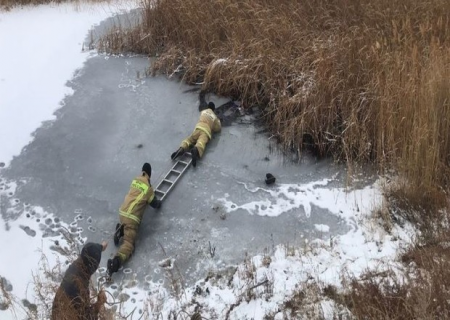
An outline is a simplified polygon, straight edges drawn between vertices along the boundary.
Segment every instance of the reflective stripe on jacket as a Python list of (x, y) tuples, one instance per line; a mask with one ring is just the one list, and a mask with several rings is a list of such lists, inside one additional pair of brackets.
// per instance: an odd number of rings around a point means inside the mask
[(213, 132), (219, 132), (221, 129), (221, 124), (219, 119), (214, 112), (210, 109), (206, 109), (201, 112), (199, 121), (198, 122), (195, 128), (201, 130), (206, 133), (209, 138), (210, 140)]
[(134, 179), (131, 184), (129, 191), (125, 197), (124, 201), (120, 207), (119, 214), (134, 221), (138, 224), (140, 224), (144, 213), (147, 206), (154, 198), (154, 191), (147, 178), (147, 176), (139, 176)]

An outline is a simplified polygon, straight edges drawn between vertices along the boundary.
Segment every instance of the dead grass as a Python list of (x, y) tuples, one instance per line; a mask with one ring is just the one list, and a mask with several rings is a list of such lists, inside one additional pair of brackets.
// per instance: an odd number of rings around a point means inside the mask
[(394, 277), (378, 277), (369, 273), (363, 277), (367, 280), (353, 279), (350, 284), (350, 293), (340, 300), (346, 302), (353, 315), (358, 319), (450, 319), (450, 313), (450, 292), (449, 288), (450, 284), (450, 253), (448, 245), (428, 245), (424, 247), (413, 248), (404, 255), (404, 262), (410, 265), (409, 271), (404, 282)]
[(389, 206), (378, 213), (385, 219), (386, 229), (390, 229), (397, 216), (415, 223), (423, 235), (404, 257), (404, 262), (412, 265), (408, 278), (404, 281), (368, 274), (362, 280), (354, 279), (349, 285), (351, 292), (342, 302), (346, 302), (358, 319), (449, 319), (448, 295), (449, 259), (444, 245), (448, 231), (448, 188), (450, 184), (450, 52), (450, 2), (446, 0), (332, 0), (251, 0), (247, 1), (157, 0), (145, 2), (141, 22), (130, 29), (119, 28), (101, 41), (102, 49), (111, 52), (134, 51), (158, 58), (152, 65), (152, 73), (179, 74), (186, 83), (203, 83), (202, 89), (243, 101), (243, 107), (261, 106), (267, 126), (285, 150), (300, 152), (311, 143), (319, 156), (329, 155), (349, 163), (375, 163), (381, 173), (393, 171), (403, 182), (388, 190)]
[(244, 101), (244, 107), (261, 106), (266, 124), (285, 149), (301, 152), (306, 144), (314, 143), (318, 155), (331, 155), (341, 160), (362, 162), (374, 161), (383, 172), (387, 168), (394, 168), (410, 182), (404, 191), (414, 197), (426, 193), (429, 200), (435, 200), (433, 194), (443, 192), (440, 188), (448, 185), (450, 174), (450, 78), (450, 2), (443, 0), (427, 0), (418, 2), (414, 0), (387, 1), (353, 0), (318, 1), (256, 0), (241, 2), (230, 0), (210, 1), (190, 0), (145, 1), (141, 21), (134, 26), (118, 24), (100, 43), (101, 50), (112, 52), (132, 51), (158, 57), (152, 65), (152, 73), (161, 72), (171, 76), (175, 70), (188, 83), (203, 82), (203, 89)]

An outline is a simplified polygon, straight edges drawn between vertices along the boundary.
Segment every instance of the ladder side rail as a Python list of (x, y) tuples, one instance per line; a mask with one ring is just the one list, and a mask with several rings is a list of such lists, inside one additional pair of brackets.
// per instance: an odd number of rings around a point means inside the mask
[[(170, 170), (169, 170), (160, 182), (156, 185), (155, 190), (155, 194), (157, 193), (162, 194), (162, 195), (159, 200), (163, 201), (167, 195), (178, 181), (190, 165), (192, 161), (191, 155), (190, 153), (186, 153), (185, 155), (190, 157), (186, 160), (188, 161), (177, 160)], [(168, 179), (168, 177), (171, 173), (173, 171), (177, 173), (178, 172), (180, 173), (172, 180)], [(162, 191), (161, 187), (163, 183), (167, 183), (170, 185), (169, 186), (166, 191)], [(184, 167), (180, 170), (175, 170), (174, 168), (180, 165), (181, 165)]]

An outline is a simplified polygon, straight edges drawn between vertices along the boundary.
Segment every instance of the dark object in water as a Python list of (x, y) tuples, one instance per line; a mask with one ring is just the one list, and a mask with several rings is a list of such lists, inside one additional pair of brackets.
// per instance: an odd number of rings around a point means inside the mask
[(243, 116), (243, 109), (240, 107), (240, 103), (237, 101), (233, 101), (231, 100), (221, 105), (215, 109), (215, 113), (220, 120), (223, 127), (224, 126), (229, 126), (238, 118), (242, 116)]
[(200, 112), (207, 109), (208, 108), (208, 104), (205, 97), (206, 93), (205, 91), (200, 91), (199, 96), (199, 112)]
[(267, 173), (266, 176), (265, 182), (267, 185), (271, 185), (271, 184), (275, 183), (276, 179), (271, 173)]

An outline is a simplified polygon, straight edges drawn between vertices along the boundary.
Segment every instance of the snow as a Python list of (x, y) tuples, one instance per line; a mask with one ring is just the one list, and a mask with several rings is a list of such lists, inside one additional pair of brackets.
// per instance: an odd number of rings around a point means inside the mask
[(0, 12), (0, 43), (2, 48), (0, 56), (0, 124), (0, 161), (7, 165), (32, 139), (32, 133), (41, 125), (43, 121), (55, 119), (54, 111), (58, 109), (64, 97), (73, 93), (72, 89), (66, 86), (66, 82), (72, 78), (76, 69), (81, 68), (85, 60), (93, 53), (83, 47), (83, 43), (86, 38), (91, 27), (108, 17), (113, 15), (120, 7), (111, 7), (106, 4), (84, 4), (76, 7), (72, 4), (62, 4), (60, 5), (44, 5), (19, 8), (14, 8), (7, 12)]
[[(276, 246), (272, 252), (250, 258), (222, 277), (213, 277), (208, 280), (199, 280), (194, 288), (184, 288), (177, 294), (168, 289), (168, 283), (146, 281), (141, 285), (132, 280), (120, 284), (120, 294), (133, 297), (119, 304), (118, 311), (124, 315), (131, 314), (130, 319), (139, 319), (143, 313), (168, 318), (172, 311), (182, 309), (189, 313), (194, 311), (193, 299), (202, 306), (202, 317), (223, 319), (228, 312), (231, 319), (261, 319), (269, 313), (276, 319), (286, 319), (280, 307), (299, 292), (310, 290), (313, 283), (320, 288), (331, 284), (342, 290), (342, 275), (358, 276), (368, 270), (391, 270), (401, 267), (396, 261), (397, 251), (409, 244), (414, 234), (412, 227), (407, 224), (402, 227), (394, 226), (390, 234), (384, 231), (371, 213), (383, 205), (382, 180), (360, 189), (337, 188), (332, 186), (334, 177), (304, 184), (280, 184), (273, 188), (251, 188), (240, 182), (241, 191), (253, 194), (253, 202), (239, 203), (229, 195), (219, 199), (228, 215), (241, 209), (251, 215), (276, 217), (302, 207), (309, 218), (312, 205), (322, 208), (344, 220), (351, 230), (342, 236), (328, 237), (330, 226), (318, 223), (313, 227), (322, 234), (320, 238), (306, 241), (304, 247), (294, 247), (287, 244)], [(74, 92), (65, 84), (94, 52), (82, 50), (82, 44), (92, 25), (115, 13), (104, 5), (84, 5), (76, 10), (70, 5), (43, 5), (38, 7), (16, 8), (0, 14), (0, 41), (2, 48), (0, 55), (0, 161), (6, 165), (32, 140), (32, 134), (44, 121), (55, 119), (54, 113), (65, 96)], [(19, 219), (3, 221), (0, 228), (0, 242), (2, 246), (2, 262), (0, 266), (0, 275), (13, 284), (12, 293), (20, 300), (34, 301), (32, 272), (42, 272), (40, 261), (44, 253), (50, 267), (67, 258), (57, 253), (54, 246), (65, 247), (70, 245), (63, 236), (53, 233), (61, 227), (65, 228), (81, 243), (87, 239), (82, 239), (75, 220), (69, 225), (57, 221), (52, 214), (39, 207), (21, 203), (15, 196), (16, 183), (0, 179), (0, 201), (8, 201), (11, 207), (8, 212), (2, 212), (3, 217), (21, 212)], [(326, 319), (334, 318), (334, 302), (324, 298), (314, 310)], [(25, 311), (16, 308), (16, 314), (0, 310), (0, 319), (22, 319)], [(173, 273), (174, 259), (165, 270)], [(96, 277), (103, 275), (105, 270), (101, 268)], [(215, 63), (225, 63), (221, 58)], [(126, 274), (132, 270), (122, 270)]]
[[(127, 9), (131, 4), (84, 4), (76, 6), (74, 4), (44, 5), (14, 8), (8, 11), (0, 11), (0, 43), (2, 49), (0, 55), (0, 168), (8, 166), (13, 157), (18, 155), (21, 151), (32, 139), (32, 133), (46, 121), (55, 119), (54, 112), (59, 108), (64, 97), (73, 93), (72, 89), (65, 85), (74, 75), (75, 71), (83, 66), (84, 61), (96, 53), (85, 48), (83, 44), (91, 28), (106, 18)], [(1, 223), (0, 240), (2, 244), (2, 263), (0, 263), (0, 275), (13, 283), (13, 293), (21, 299), (30, 298), (33, 293), (31, 266), (37, 266), (44, 253), (50, 264), (54, 264), (57, 258), (50, 249), (58, 239), (61, 245), (65, 243), (63, 238), (43, 238), (45, 228), (41, 220), (53, 219), (52, 215), (37, 207), (26, 207), (18, 202), (18, 210), (25, 212), (18, 220)], [(14, 204), (15, 183), (1, 180), (0, 203), (6, 199)], [(15, 311), (16, 316), (9, 312), (0, 312), (0, 319), (6, 319), (10, 316), (14, 319), (24, 317), (24, 311), (18, 307)], [(26, 217), (27, 212), (34, 212), (33, 219)], [(3, 217), (12, 212), (1, 212)], [(27, 235), (26, 230), (33, 236)]]

